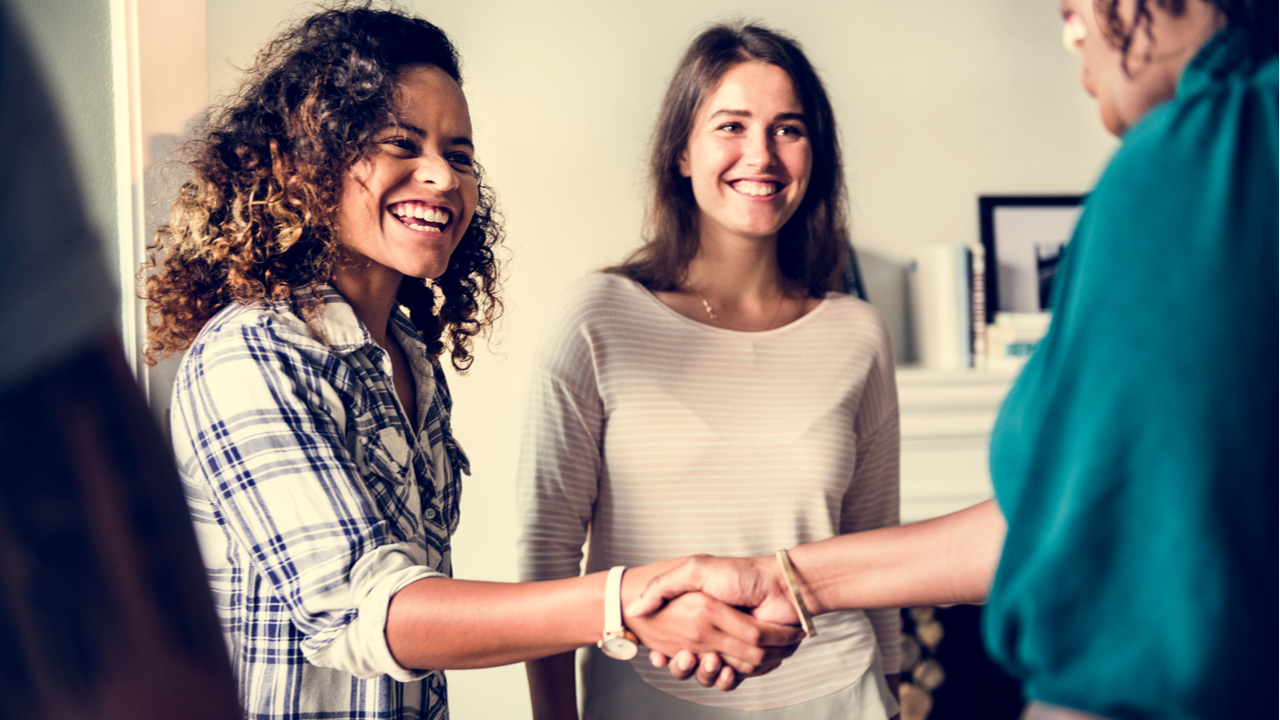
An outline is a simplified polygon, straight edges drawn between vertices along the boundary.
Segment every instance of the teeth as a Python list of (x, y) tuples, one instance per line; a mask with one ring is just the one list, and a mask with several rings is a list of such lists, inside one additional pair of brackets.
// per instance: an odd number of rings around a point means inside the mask
[(739, 181), (733, 185), (736, 190), (743, 194), (751, 196), (769, 196), (777, 193), (779, 188), (778, 184), (771, 182)]
[[(391, 213), (404, 220), (418, 219), (432, 224), (447, 225), (450, 217), (447, 212), (419, 203), (398, 203), (390, 208)], [(406, 222), (409, 227), (420, 230), (430, 230), (438, 228), (431, 228), (425, 225)]]

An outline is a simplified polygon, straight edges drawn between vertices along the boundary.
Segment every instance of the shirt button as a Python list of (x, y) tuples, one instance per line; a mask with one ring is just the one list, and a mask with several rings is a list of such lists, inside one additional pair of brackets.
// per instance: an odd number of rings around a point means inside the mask
[(430, 507), (426, 509), (425, 516), (427, 520), (435, 520), (437, 513), (436, 509), (434, 507)]

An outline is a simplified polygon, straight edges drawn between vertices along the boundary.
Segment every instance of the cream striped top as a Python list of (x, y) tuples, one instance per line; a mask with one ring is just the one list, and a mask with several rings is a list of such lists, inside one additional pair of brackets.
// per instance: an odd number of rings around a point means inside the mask
[[(588, 572), (694, 553), (743, 556), (772, 554), (776, 549), (898, 523), (898, 413), (891, 352), (884, 323), (871, 306), (848, 295), (830, 294), (810, 313), (787, 326), (764, 332), (740, 332), (711, 327), (679, 315), (633, 281), (612, 274), (593, 274), (568, 286), (542, 337), (528, 381), (518, 479), (521, 579), (528, 581), (576, 576), (589, 527)], [(747, 680), (732, 694), (673, 680), (665, 669), (653, 669), (642, 652), (631, 664), (645, 682), (677, 697), (706, 705), (747, 710), (787, 706), (833, 693), (859, 680), (879, 650), (886, 673), (898, 672), (899, 622), (896, 610), (837, 612), (817, 618), (819, 632), (772, 674)]]

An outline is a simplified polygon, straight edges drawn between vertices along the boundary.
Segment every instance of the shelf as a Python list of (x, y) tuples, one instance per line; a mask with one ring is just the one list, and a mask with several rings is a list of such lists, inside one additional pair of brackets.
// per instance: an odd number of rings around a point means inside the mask
[(1018, 369), (980, 370), (936, 370), (906, 367), (897, 369), (901, 435), (901, 514), (903, 523), (918, 521), (964, 508), (991, 497), (992, 493), (988, 469), (988, 449), (991, 430), (1002, 402), (1018, 373)]

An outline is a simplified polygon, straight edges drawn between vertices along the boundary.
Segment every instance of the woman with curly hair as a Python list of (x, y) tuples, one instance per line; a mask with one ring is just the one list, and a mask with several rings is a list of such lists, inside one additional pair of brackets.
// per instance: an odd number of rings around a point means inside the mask
[(635, 635), (601, 635), (604, 619), (659, 568), (637, 568), (626, 580), (603, 573), (559, 583), (514, 585), (451, 580), (450, 538), (459, 521), (459, 475), (468, 464), (450, 429), (450, 399), (438, 358), (447, 349), (456, 368), (467, 369), (471, 339), (486, 330), (500, 309), (494, 248), (502, 240), (492, 194), (482, 182), (455, 50), (443, 32), (424, 20), (363, 8), (322, 11), (276, 37), (262, 52), (236, 97), (214, 117), (194, 144), (191, 174), (153, 246), (146, 290), (151, 320), (149, 358), (186, 350), (175, 384), (172, 423), (174, 445), (246, 711), (251, 718), (318, 717), (438, 718), (447, 716), (444, 668), (492, 666), (557, 653), (600, 640), (634, 648), (635, 640), (674, 653), (685, 647), (720, 650), (745, 674), (770, 670), (797, 640), (794, 630), (761, 623), (705, 596), (631, 629)]
[[(583, 278), (567, 288), (540, 344), (530, 375), (519, 478), (522, 579), (543, 580), (577, 576), (584, 541), (589, 539), (587, 570), (640, 565), (679, 553), (752, 554), (898, 523), (898, 415), (891, 348), (885, 325), (872, 305), (836, 289), (842, 251), (848, 246), (843, 177), (834, 115), (821, 80), (796, 42), (760, 24), (713, 25), (694, 40), (675, 71), (659, 113), (650, 160), (652, 199), (647, 241), (623, 265)], [(677, 656), (666, 670), (641, 659), (624, 663), (591, 649), (584, 672), (586, 717), (683, 719), (890, 718), (898, 711), (894, 695), (901, 638), (896, 610), (832, 613), (777, 673), (748, 680), (731, 694), (674, 679), (696, 661), (690, 653)], [(528, 664), (532, 691), (546, 718), (574, 715), (573, 657), (563, 655)], [(733, 672), (708, 655), (700, 681), (723, 688), (732, 684)]]

